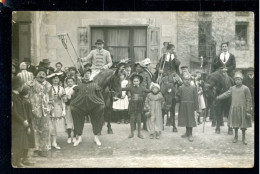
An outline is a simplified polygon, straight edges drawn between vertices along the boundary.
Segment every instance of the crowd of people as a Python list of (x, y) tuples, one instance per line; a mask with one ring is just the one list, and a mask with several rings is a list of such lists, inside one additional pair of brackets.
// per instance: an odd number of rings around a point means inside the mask
[[(33, 149), (34, 156), (46, 157), (50, 148), (59, 149), (63, 148), (58, 145), (57, 138), (61, 133), (66, 132), (68, 136), (67, 143), (77, 146), (82, 142), (83, 127), (86, 119), (91, 122), (93, 129), (94, 141), (98, 146), (102, 145), (99, 139), (104, 121), (104, 111), (105, 103), (100, 86), (92, 80), (97, 74), (113, 66), (110, 53), (103, 48), (105, 42), (99, 39), (96, 43), (97, 49), (91, 51), (89, 55), (85, 58), (78, 59), (78, 62), (85, 63), (84, 67), (78, 68), (74, 66), (63, 68), (61, 61), (55, 64), (55, 69), (51, 67), (49, 59), (43, 59), (36, 68), (31, 64), (29, 59), (25, 59), (18, 68), (16, 62), (12, 63), (12, 166), (21, 167), (33, 164), (28, 155), (28, 150)], [(173, 44), (168, 44), (153, 73), (150, 58), (145, 58), (139, 62), (135, 62), (132, 67), (129, 62), (118, 62), (124, 71), (120, 75), (122, 94), (114, 97), (112, 108), (117, 124), (130, 124), (130, 133), (127, 138), (133, 138), (135, 129), (138, 133), (137, 137), (142, 139), (146, 138), (141, 133), (141, 127), (143, 123), (143, 129), (148, 131), (151, 139), (159, 139), (165, 126), (172, 126), (172, 132), (178, 132), (175, 112), (176, 104), (179, 103), (178, 118), (178, 127), (186, 127), (186, 131), (181, 137), (193, 142), (192, 129), (201, 123), (201, 118), (206, 119), (207, 99), (205, 92), (206, 84), (203, 71), (190, 72), (188, 66), (180, 66), (182, 62), (178, 58)], [(216, 97), (216, 102), (222, 102), (223, 99), (232, 98), (228, 121), (228, 125), (235, 130), (234, 144), (238, 141), (238, 128), (242, 129), (242, 142), (246, 145), (245, 133), (246, 129), (251, 126), (254, 108), (252, 104), (252, 95), (254, 101), (254, 69), (249, 68), (245, 78), (240, 71), (233, 73), (236, 69), (235, 56), (228, 52), (228, 43), (222, 43), (222, 52), (213, 62), (213, 71), (220, 71), (234, 80), (235, 85), (222, 94)]]

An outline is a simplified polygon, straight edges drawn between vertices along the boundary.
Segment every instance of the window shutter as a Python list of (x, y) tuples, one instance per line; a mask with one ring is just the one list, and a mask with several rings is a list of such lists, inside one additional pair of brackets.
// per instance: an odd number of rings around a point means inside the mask
[(147, 48), (148, 52), (147, 57), (149, 57), (151, 60), (152, 64), (154, 64), (154, 65), (159, 61), (160, 57), (160, 28), (156, 27), (148, 27), (147, 36)]

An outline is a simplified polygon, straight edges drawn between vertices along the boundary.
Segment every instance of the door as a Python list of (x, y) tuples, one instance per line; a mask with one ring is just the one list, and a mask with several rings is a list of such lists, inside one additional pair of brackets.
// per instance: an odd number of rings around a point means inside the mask
[(31, 44), (30, 27), (30, 23), (28, 22), (20, 22), (19, 25), (19, 60), (21, 63), (24, 59), (25, 58), (31, 58)]
[(155, 64), (159, 61), (160, 57), (160, 28), (156, 27), (149, 27), (148, 30), (148, 37), (147, 35), (148, 41), (146, 42), (150, 43), (148, 45), (148, 56), (151, 60), (152, 63)]

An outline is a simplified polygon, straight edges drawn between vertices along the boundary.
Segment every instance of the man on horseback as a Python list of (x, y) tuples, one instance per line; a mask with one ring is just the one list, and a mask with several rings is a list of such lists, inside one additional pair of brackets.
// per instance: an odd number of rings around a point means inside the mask
[(108, 69), (112, 66), (112, 61), (111, 57), (110, 52), (104, 49), (103, 50), (104, 44), (105, 43), (103, 40), (99, 39), (95, 42), (97, 49), (91, 51), (88, 56), (83, 58), (79, 58), (78, 61), (87, 62), (91, 63), (92, 65), (91, 69), (92, 69), (93, 73), (92, 71), (91, 79), (93, 79), (101, 70)]
[(73, 88), (75, 92), (76, 93), (72, 96), (71, 107), (71, 111), (73, 119), (75, 129), (74, 132), (78, 137), (78, 138), (74, 144), (74, 146), (78, 146), (78, 144), (82, 142), (82, 137), (81, 137), (83, 130), (84, 126), (85, 118), (86, 115), (90, 115), (92, 127), (93, 127), (94, 138), (94, 142), (100, 147), (101, 143), (98, 137), (101, 133), (102, 128), (104, 120), (104, 110), (105, 106), (104, 99), (101, 92), (101, 89), (97, 83), (91, 80), (90, 79), (91, 73), (91, 69), (85, 69), (84, 72), (84, 76), (82, 79), (82, 83), (79, 85)]
[(227, 69), (227, 74), (231, 77), (233, 77), (233, 74), (236, 67), (236, 60), (234, 55), (228, 52), (228, 42), (225, 42), (221, 44), (221, 47), (222, 53), (216, 57), (212, 64), (212, 72), (214, 72), (220, 68), (221, 67), (225, 66)]

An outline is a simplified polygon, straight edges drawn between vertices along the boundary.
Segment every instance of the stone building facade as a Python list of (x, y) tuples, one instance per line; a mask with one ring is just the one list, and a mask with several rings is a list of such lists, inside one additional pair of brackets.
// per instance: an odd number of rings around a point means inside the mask
[(200, 68), (200, 57), (203, 57), (205, 62), (203, 67), (205, 71), (209, 71), (210, 67), (210, 63), (215, 54), (219, 54), (221, 41), (230, 41), (230, 52), (236, 56), (237, 64), (238, 68), (243, 69), (250, 67), (254, 67), (254, 14), (250, 12), (248, 13), (228, 12), (51, 12), (20, 12), (13, 12), (13, 59), (17, 59), (21, 62), (26, 57), (31, 58), (33, 64), (37, 65), (42, 59), (47, 58), (53, 62), (52, 67), (57, 62), (61, 62), (66, 66), (72, 66), (72, 61), (63, 46), (57, 35), (68, 33), (77, 53), (75, 53), (68, 38), (66, 38), (69, 53), (75, 63), (77, 56), (82, 57), (86, 56), (93, 48), (95, 40), (100, 37), (106, 41), (105, 48), (110, 50), (114, 60), (117, 61), (121, 58), (130, 57), (133, 62), (141, 60), (150, 56), (154, 67), (161, 55), (161, 49), (164, 42), (170, 42), (175, 45), (177, 53), (182, 65), (187, 65), (193, 70)]

